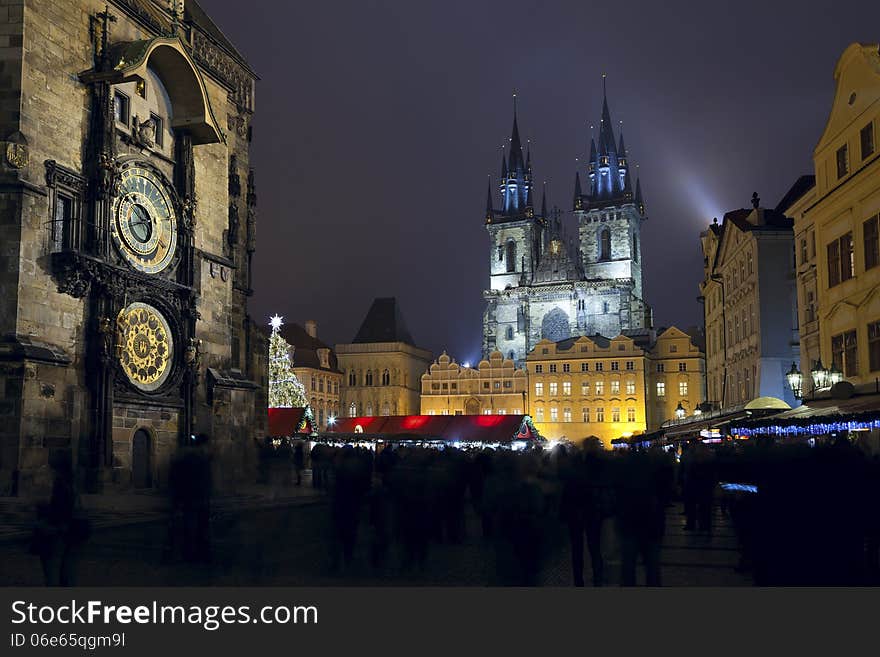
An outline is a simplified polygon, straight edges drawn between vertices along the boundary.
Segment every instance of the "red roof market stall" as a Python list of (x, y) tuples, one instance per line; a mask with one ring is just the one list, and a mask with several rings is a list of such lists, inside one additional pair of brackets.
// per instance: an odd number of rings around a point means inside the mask
[(316, 430), (315, 424), (310, 409), (306, 408), (268, 408), (268, 431), (270, 436), (277, 437), (298, 435), (302, 437), (314, 434)]
[(324, 436), (329, 439), (349, 437), (355, 440), (381, 440), (392, 442), (399, 440), (433, 442), (441, 441), (445, 443), (470, 445), (475, 444), (508, 446), (514, 443), (543, 443), (544, 439), (539, 435), (528, 415), (448, 415), (444, 416), (412, 415), (403, 416), (340, 418)]

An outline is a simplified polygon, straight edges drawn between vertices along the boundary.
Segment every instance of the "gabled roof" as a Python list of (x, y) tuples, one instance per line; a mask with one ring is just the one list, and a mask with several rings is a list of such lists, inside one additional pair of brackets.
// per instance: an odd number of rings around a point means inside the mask
[[(334, 350), (318, 338), (314, 338), (301, 326), (297, 324), (284, 324), (280, 330), (281, 336), (294, 348), (293, 359), (293, 367), (305, 367), (327, 371), (339, 372), (337, 357)], [(318, 349), (329, 349), (329, 367), (322, 367)]]
[(353, 343), (373, 343), (402, 342), (415, 346), (413, 339), (405, 324), (396, 298), (392, 297), (385, 298), (375, 298), (357, 334), (353, 339)]

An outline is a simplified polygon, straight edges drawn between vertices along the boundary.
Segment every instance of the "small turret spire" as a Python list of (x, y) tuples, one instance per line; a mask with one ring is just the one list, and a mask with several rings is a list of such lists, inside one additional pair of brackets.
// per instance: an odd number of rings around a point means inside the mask
[(488, 186), (487, 195), (486, 218), (487, 222), (492, 221), (494, 214), (492, 192), (492, 183), (491, 176), (489, 175), (487, 176)]
[(582, 191), (580, 178), (578, 170), (576, 173), (575, 187), (574, 194), (574, 210), (581, 210), (583, 206), (582, 203)]

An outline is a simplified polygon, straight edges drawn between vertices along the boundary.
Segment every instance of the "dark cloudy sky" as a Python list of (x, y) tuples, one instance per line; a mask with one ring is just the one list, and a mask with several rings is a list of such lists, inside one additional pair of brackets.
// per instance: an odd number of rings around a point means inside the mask
[(833, 69), (848, 43), (880, 40), (880, 4), (866, 1), (601, 2), (565, 0), (448, 1), (400, 0), (279, 1), (199, 0), (261, 77), (256, 96), (254, 158), (259, 194), (259, 219), (252, 315), (260, 322), (276, 312), (293, 321), (317, 320), (321, 337), (331, 343), (351, 340), (374, 296), (397, 296), (416, 342), (438, 353), (443, 348), (461, 360), (475, 360), (481, 345), (482, 291), (488, 284), (488, 239), (483, 223), (487, 173), (498, 179), (501, 147), (511, 132), (511, 91), (517, 90), (521, 133), (531, 138), (536, 181), (549, 180), (552, 202), (569, 211), (577, 158), (586, 156), (589, 126), (600, 118), (602, 73), (606, 73), (613, 123), (622, 120), (631, 161), (639, 164), (649, 215), (643, 234), (646, 298), (654, 306), (656, 325), (700, 323), (697, 285), (702, 273), (698, 232), (723, 211), (748, 205), (753, 190), (772, 208), (800, 174), (811, 172), (811, 153), (823, 129), (833, 94)]

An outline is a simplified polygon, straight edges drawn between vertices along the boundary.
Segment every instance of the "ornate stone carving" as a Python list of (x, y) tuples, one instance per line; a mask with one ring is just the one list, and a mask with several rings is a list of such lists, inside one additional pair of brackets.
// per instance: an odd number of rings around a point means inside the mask
[(152, 117), (142, 122), (136, 115), (132, 120), (132, 137), (136, 144), (144, 148), (153, 148), (155, 145), (156, 129), (156, 122)]
[(246, 111), (253, 111), (253, 88), (252, 79), (234, 59), (215, 46), (203, 33), (196, 29), (192, 34), (193, 55), (195, 60), (210, 73), (224, 82), (232, 89), (232, 96), (234, 101), (239, 108)]
[(238, 171), (237, 157), (233, 154), (230, 158), (229, 169), (229, 194), (231, 197), (238, 198), (241, 194), (241, 180)]

